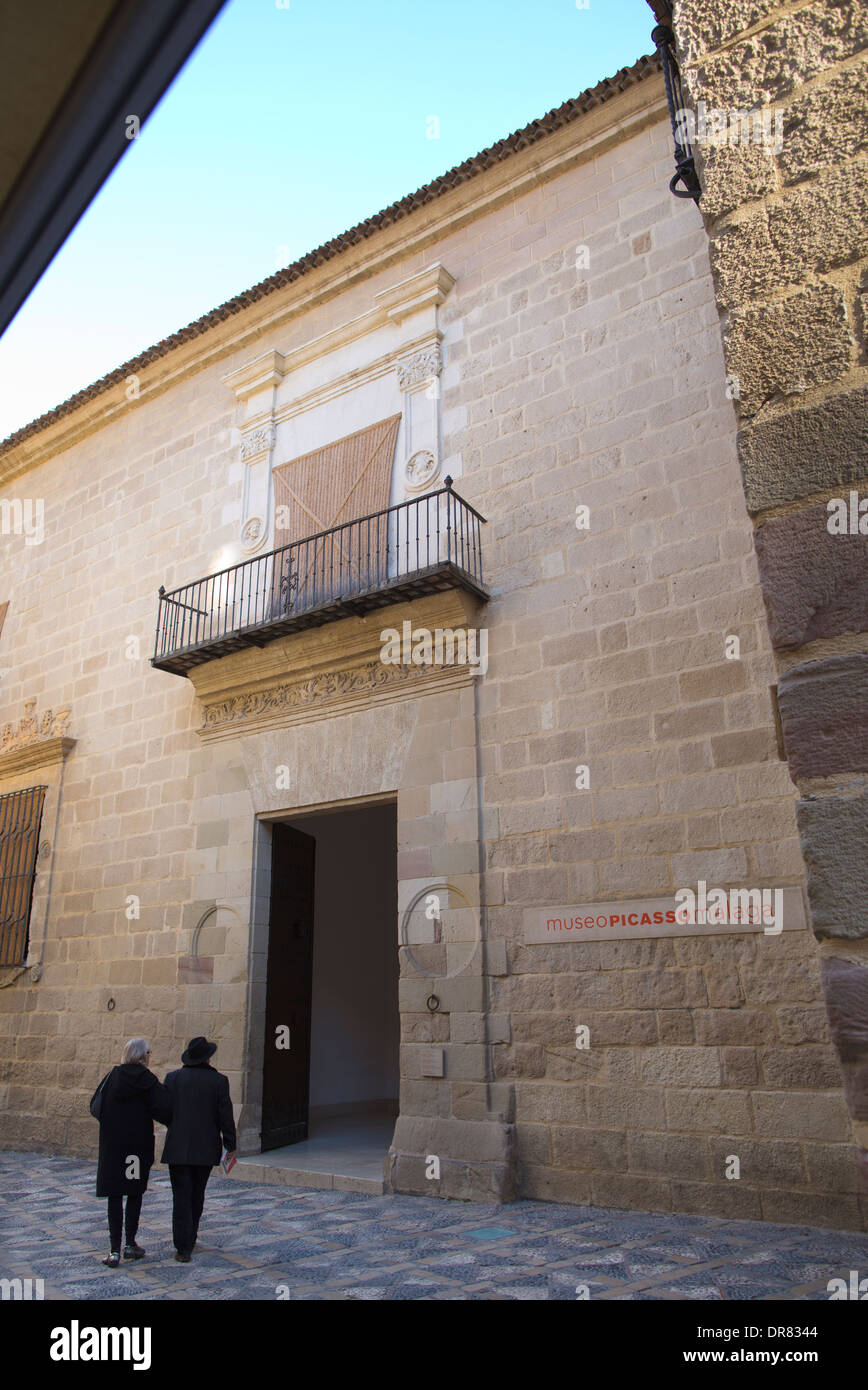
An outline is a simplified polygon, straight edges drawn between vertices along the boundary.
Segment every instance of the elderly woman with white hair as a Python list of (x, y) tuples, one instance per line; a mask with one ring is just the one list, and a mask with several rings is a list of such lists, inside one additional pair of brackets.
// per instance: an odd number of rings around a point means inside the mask
[(125, 1236), (124, 1259), (141, 1259), (146, 1252), (136, 1243), (143, 1194), (147, 1188), (149, 1172), (154, 1160), (154, 1119), (168, 1126), (172, 1116), (171, 1096), (148, 1067), (151, 1052), (148, 1040), (134, 1037), (126, 1043), (121, 1065), (115, 1067), (104, 1077), (91, 1101), (90, 1111), (100, 1122), (99, 1153), (96, 1195), (108, 1198), (108, 1220), (110, 1235), (110, 1252), (102, 1262), (112, 1269), (120, 1264), (122, 1229)]

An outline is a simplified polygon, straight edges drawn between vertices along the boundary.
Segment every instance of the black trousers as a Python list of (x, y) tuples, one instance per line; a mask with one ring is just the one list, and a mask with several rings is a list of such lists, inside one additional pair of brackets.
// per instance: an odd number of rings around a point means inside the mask
[(182, 1253), (190, 1253), (196, 1240), (204, 1203), (205, 1190), (211, 1171), (211, 1165), (188, 1165), (168, 1164), (173, 1195), (173, 1239), (176, 1249)]
[(142, 1194), (126, 1196), (126, 1208), (124, 1213), (124, 1200), (122, 1196), (112, 1196), (108, 1198), (108, 1220), (110, 1235), (110, 1251), (120, 1251), (122, 1228), (125, 1232), (126, 1245), (133, 1244), (138, 1228), (142, 1203)]

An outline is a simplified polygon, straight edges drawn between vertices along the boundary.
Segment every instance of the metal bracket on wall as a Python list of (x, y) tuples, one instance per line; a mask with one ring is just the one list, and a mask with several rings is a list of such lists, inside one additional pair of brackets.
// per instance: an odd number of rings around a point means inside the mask
[(673, 135), (676, 172), (670, 181), (670, 190), (676, 197), (694, 200), (698, 205), (702, 191), (696, 171), (693, 153), (686, 131), (683, 116), (685, 111), (680, 72), (675, 51), (675, 39), (672, 27), (672, 8), (670, 0), (647, 0), (658, 22), (651, 35), (661, 62)]

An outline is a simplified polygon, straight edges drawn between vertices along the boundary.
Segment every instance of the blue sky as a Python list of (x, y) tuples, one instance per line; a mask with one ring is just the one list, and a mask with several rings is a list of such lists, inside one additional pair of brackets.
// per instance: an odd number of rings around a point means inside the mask
[(291, 0), (230, 0), (0, 341), (0, 439), (145, 348), (320, 244), (650, 51), (653, 16), (645, 0), (590, 0), (586, 9), (566, 0)]

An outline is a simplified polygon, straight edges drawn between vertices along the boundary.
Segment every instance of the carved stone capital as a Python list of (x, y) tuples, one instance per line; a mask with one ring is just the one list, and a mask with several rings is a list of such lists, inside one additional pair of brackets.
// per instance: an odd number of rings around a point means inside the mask
[(247, 461), (255, 456), (270, 452), (274, 444), (275, 432), (272, 423), (254, 429), (242, 436), (241, 445), (241, 455), (242, 461)]
[(442, 357), (439, 343), (435, 343), (418, 351), (397, 364), (397, 370), (399, 385), (402, 391), (410, 390), (414, 387), (427, 382), (439, 376), (442, 366)]

